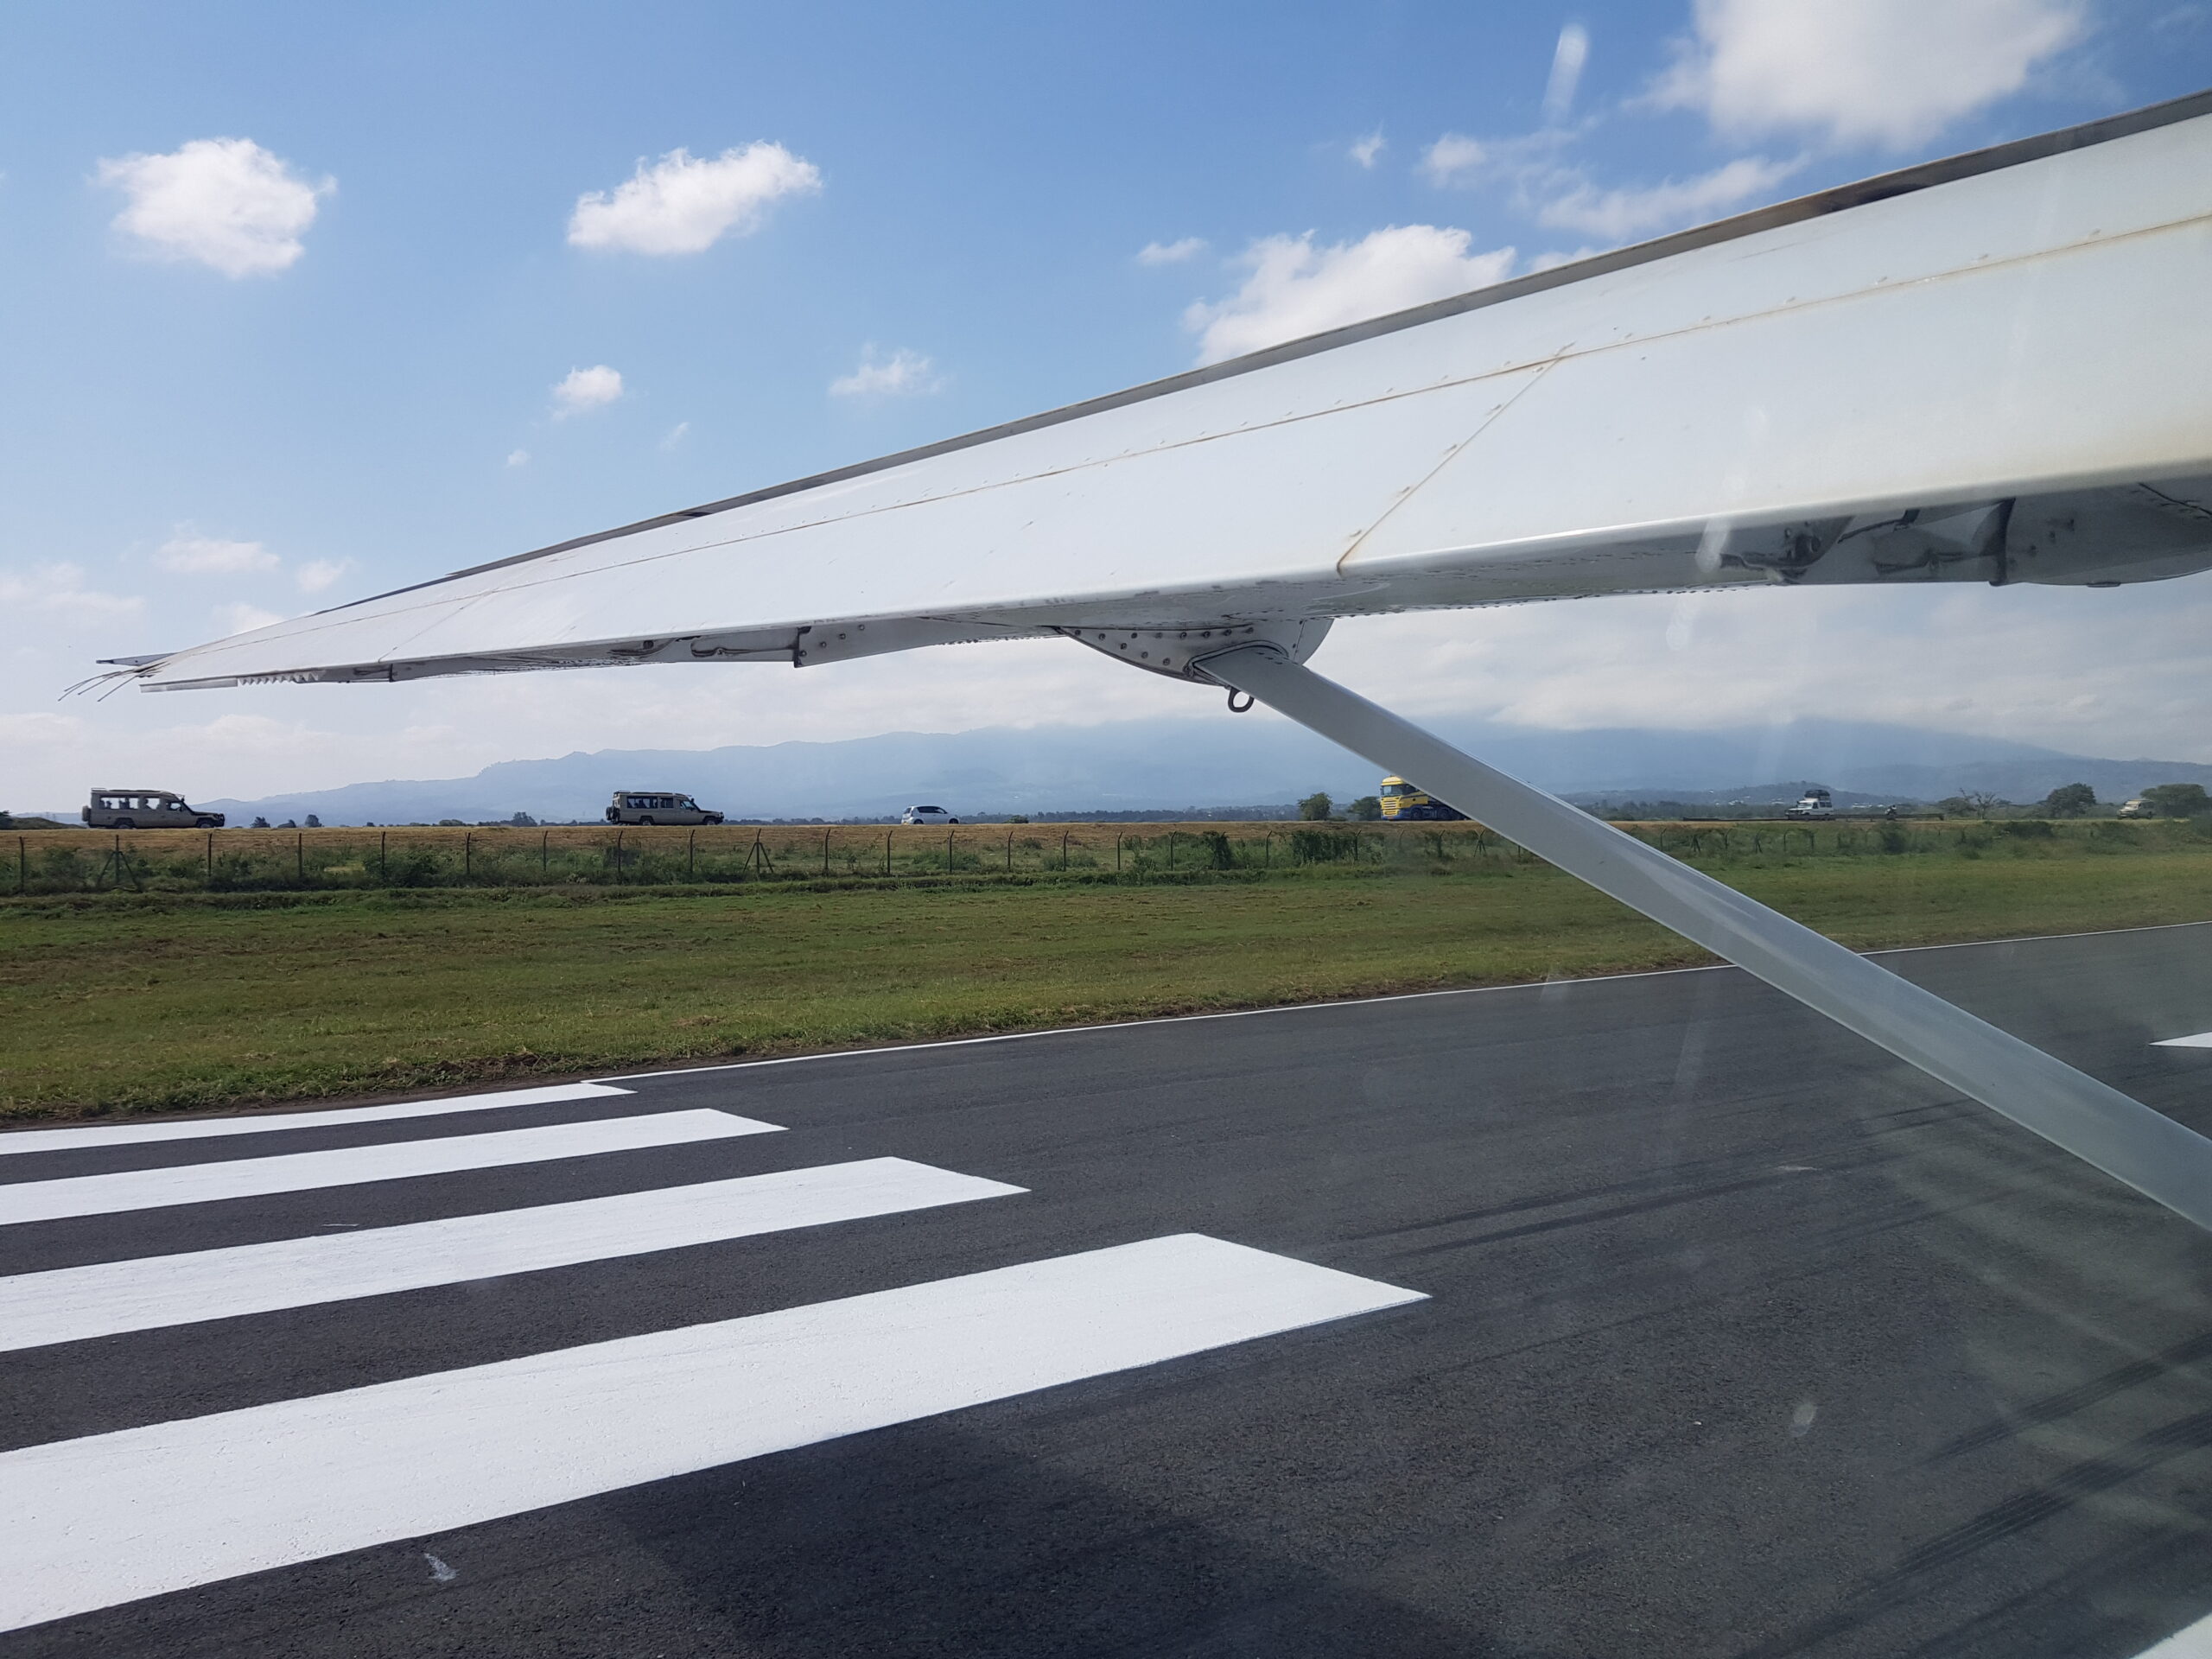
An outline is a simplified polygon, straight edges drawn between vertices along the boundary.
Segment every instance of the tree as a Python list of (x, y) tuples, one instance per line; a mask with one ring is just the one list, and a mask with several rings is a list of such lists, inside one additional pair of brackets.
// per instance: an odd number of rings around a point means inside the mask
[(251, 827), (255, 829), (265, 830), (270, 827), (266, 817), (258, 816), (254, 818)]
[(303, 822), (303, 828), (319, 828), (322, 827), (321, 820), (317, 815), (311, 813), (307, 815)]
[(2050, 816), (2056, 817), (2076, 817), (2091, 810), (2097, 804), (2094, 789), (2087, 784), (2076, 782), (2057, 786), (2046, 796), (2043, 804)]
[(1334, 804), (1332, 798), (1325, 791), (1318, 791), (1297, 803), (1300, 821), (1325, 821), (1330, 818)]
[(1347, 816), (1352, 819), (1361, 821), (1377, 821), (1382, 817), (1380, 798), (1372, 795), (1355, 798), (1347, 807)]
[(2141, 799), (2161, 817), (2186, 817), (2212, 812), (2212, 799), (2202, 785), (2192, 783), (2170, 783), (2146, 788), (2141, 791)]

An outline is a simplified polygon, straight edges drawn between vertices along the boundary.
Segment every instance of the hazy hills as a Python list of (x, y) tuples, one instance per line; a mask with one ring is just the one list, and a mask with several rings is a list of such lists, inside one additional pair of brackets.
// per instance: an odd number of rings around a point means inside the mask
[[(1224, 716), (1209, 721), (1145, 721), (1085, 727), (995, 728), (956, 734), (899, 733), (842, 741), (683, 750), (606, 751), (493, 765), (467, 779), (369, 783), (246, 800), (205, 801), (239, 823), (319, 816), (326, 824), (501, 819), (520, 810), (545, 820), (596, 819), (615, 788), (683, 790), (734, 817), (852, 817), (889, 815), (918, 802), (941, 804), (958, 814), (1121, 810), (1286, 802), (1322, 788), (1341, 799), (1374, 792), (1379, 776), (1368, 764), (1283, 721)], [(1554, 791), (1580, 796), (1773, 798), (1802, 779), (1881, 798), (1932, 799), (1972, 789), (2026, 802), (2065, 782), (2088, 782), (2104, 799), (2121, 799), (2155, 782), (2212, 782), (2212, 765), (2081, 757), (2024, 744), (1874, 723), (1807, 720), (1703, 733), (1620, 728), (1566, 733), (1444, 720), (1438, 729), (1473, 753)]]

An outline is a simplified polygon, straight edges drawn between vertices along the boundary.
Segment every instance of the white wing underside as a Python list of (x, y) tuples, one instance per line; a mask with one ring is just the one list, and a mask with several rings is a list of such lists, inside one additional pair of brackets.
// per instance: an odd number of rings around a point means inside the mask
[(649, 661), (826, 662), (932, 644), (1082, 630), (1189, 632), (1380, 613), (1750, 582), (2127, 582), (2185, 574), (2212, 563), (2212, 95), (1850, 188), (919, 451), (608, 533), (127, 666), (149, 690), (280, 680), (382, 681), (439, 674)]

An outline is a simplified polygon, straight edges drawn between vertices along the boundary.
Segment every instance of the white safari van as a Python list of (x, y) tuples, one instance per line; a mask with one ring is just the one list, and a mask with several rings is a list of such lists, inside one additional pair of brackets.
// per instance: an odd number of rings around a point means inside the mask
[(692, 826), (722, 823), (725, 820), (723, 813), (701, 808), (690, 795), (670, 791), (617, 791), (604, 815), (607, 822), (618, 824)]
[(207, 829), (224, 827), (224, 814), (192, 808), (181, 797), (164, 791), (95, 789), (92, 791), (88, 805), (80, 810), (80, 819), (92, 829), (128, 830), (171, 827)]

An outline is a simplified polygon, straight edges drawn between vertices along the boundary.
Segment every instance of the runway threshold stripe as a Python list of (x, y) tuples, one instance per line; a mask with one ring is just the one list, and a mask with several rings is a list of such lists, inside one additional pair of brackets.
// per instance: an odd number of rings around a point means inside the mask
[(12, 1629), (269, 1568), (449, 1529), (1421, 1300), (1421, 1294), (1202, 1236), (1180, 1235), (762, 1314), (20, 1450), (0, 1459), (0, 1629)]
[(297, 1192), (689, 1143), (778, 1131), (780, 1127), (715, 1110), (696, 1109), (162, 1168), (0, 1185), (0, 1225)]
[(2212, 1048), (2212, 1031), (2159, 1040), (2152, 1046), (2190, 1048)]
[(578, 1083), (366, 1107), (227, 1118), (86, 1126), (69, 1128), (23, 1130), (0, 1135), (0, 1156), (63, 1150), (93, 1148), (405, 1120), (421, 1117), (627, 1095), (636, 1092), (602, 1083)]
[(490, 1278), (1020, 1193), (1026, 1189), (895, 1158), (877, 1159), (350, 1233), (82, 1266), (0, 1279), (0, 1351), (10, 1351)]
[(2137, 1659), (2212, 1659), (2212, 1617), (2208, 1617), (2168, 1637), (2137, 1656)]

